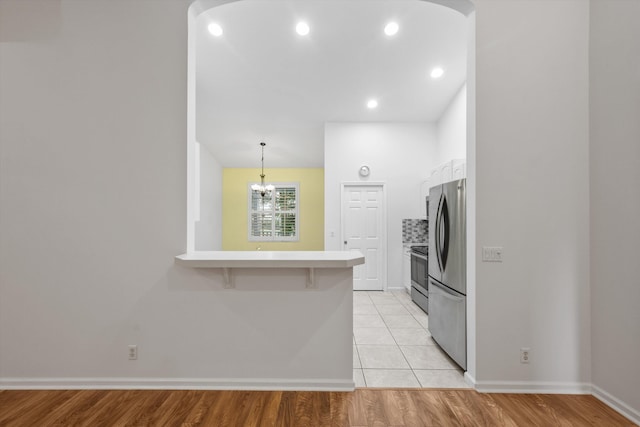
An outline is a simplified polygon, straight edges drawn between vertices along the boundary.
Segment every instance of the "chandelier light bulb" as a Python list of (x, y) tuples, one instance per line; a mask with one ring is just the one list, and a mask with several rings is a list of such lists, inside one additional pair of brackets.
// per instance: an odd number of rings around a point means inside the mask
[(261, 149), (262, 153), (261, 162), (261, 172), (260, 177), (261, 179), (260, 184), (252, 184), (251, 187), (252, 191), (259, 192), (263, 198), (267, 194), (272, 192), (275, 190), (275, 186), (271, 184), (265, 184), (264, 163), (264, 148), (267, 144), (264, 142), (260, 142)]

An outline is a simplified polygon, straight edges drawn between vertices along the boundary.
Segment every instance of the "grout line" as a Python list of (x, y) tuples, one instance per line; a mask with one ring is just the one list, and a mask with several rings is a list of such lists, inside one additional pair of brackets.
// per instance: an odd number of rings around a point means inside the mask
[[(359, 368), (362, 372), (362, 377), (365, 384), (365, 388), (368, 387), (366, 381), (364, 374), (362, 363), (359, 353), (358, 345), (356, 344), (354, 344), (355, 349), (359, 364), (360, 368)], [(355, 334), (354, 336), (354, 341), (355, 339)]]
[[(374, 305), (387, 329), (387, 332), (391, 335), (396, 347), (400, 352), (408, 367), (417, 383), (422, 387), (422, 385), (418, 379), (415, 373), (413, 368), (401, 348), (399, 344), (391, 332), (389, 326), (382, 315), (374, 301)], [(397, 296), (392, 294), (396, 300), (400, 301)], [(414, 318), (415, 322), (417, 320)]]

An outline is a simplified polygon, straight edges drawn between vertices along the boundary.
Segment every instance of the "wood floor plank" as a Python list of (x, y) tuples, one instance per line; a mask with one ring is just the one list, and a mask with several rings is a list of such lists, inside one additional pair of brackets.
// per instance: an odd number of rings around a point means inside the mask
[(294, 425), (295, 399), (295, 393), (289, 392), (282, 392), (281, 396), (281, 400), (278, 409), (278, 417), (277, 415), (275, 426), (280, 427), (285, 427), (289, 426)]
[(454, 414), (448, 404), (443, 398), (441, 390), (437, 392), (424, 394), (419, 394), (413, 397), (426, 416), (425, 425), (432, 426), (457, 426), (458, 424)]
[(20, 426), (24, 425), (22, 422), (23, 414), (28, 414), (30, 418), (40, 421), (46, 419), (48, 414), (54, 409), (64, 404), (69, 398), (78, 392), (70, 390), (61, 391), (53, 390), (51, 391), (36, 391), (33, 399), (24, 400), (20, 406), (16, 407), (12, 407), (13, 413), (3, 421), (3, 426)]
[(491, 396), (498, 406), (504, 409), (506, 414), (514, 421), (516, 425), (531, 425), (536, 418), (542, 422), (549, 423), (547, 412), (539, 410), (539, 412), (535, 409), (535, 405), (531, 404), (530, 400), (535, 398), (537, 395), (530, 395), (525, 399), (520, 399), (518, 394), (496, 394)]
[(245, 427), (251, 427), (272, 426), (276, 423), (278, 412), (278, 408), (280, 404), (282, 393), (281, 391), (277, 391), (273, 392), (261, 392), (257, 393), (255, 401), (251, 407), (249, 415), (245, 421)]
[(410, 390), (395, 390), (395, 396), (391, 396), (391, 398), (399, 399), (402, 402), (399, 404), (403, 414), (404, 422), (406, 426), (425, 426), (430, 425), (430, 421), (431, 417), (419, 403), (418, 401), (414, 399)]
[(220, 392), (214, 391), (205, 391), (200, 393), (199, 391), (200, 397), (187, 414), (183, 422), (184, 425), (191, 427), (205, 425), (203, 422), (210, 412), (210, 408), (217, 402), (217, 397)]
[(363, 389), (361, 398), (359, 399), (362, 403), (363, 411), (366, 418), (366, 425), (374, 427), (385, 427), (389, 425), (389, 422), (386, 416), (383, 406), (380, 401), (380, 390), (370, 389)]
[(97, 404), (93, 406), (91, 410), (83, 414), (79, 415), (78, 421), (78, 425), (83, 426), (102, 426), (114, 424), (114, 420), (124, 417), (127, 410), (130, 406), (134, 405), (140, 397), (141, 391), (135, 390), (105, 390), (105, 398), (100, 400)]
[(243, 416), (242, 412), (246, 409), (246, 396), (248, 395), (246, 391), (239, 391), (231, 395), (223, 394), (219, 395), (219, 399), (221, 402), (215, 406), (216, 411), (215, 411), (213, 419), (221, 426), (243, 425), (236, 422)]
[(399, 390), (391, 390), (387, 393), (381, 393), (380, 396), (382, 402), (385, 409), (385, 413), (390, 425), (395, 426), (406, 426), (406, 420), (405, 416), (408, 411), (408, 401), (406, 397), (406, 392)]
[(348, 411), (351, 406), (353, 393), (339, 392), (332, 392), (331, 395), (332, 396), (331, 400), (330, 413), (331, 427), (340, 427), (349, 425), (348, 418)]
[(402, 389), (357, 389), (354, 393), (337, 392), (251, 391), (85, 390), (36, 391), (0, 391), (0, 427), (46, 426), (185, 426), (240, 426), (244, 427), (279, 426), (287, 427), (320, 426), (393, 426), (398, 427), (445, 426), (565, 426), (578, 427), (587, 426), (626, 427), (635, 425), (592, 396), (586, 395), (510, 394), (482, 394), (470, 390)]
[(465, 401), (468, 406), (468, 411), (473, 414), (475, 425), (482, 426), (486, 426), (497, 425), (505, 427), (519, 427), (513, 419), (507, 414), (505, 410), (493, 401), (490, 394), (481, 394), (477, 393), (473, 394), (469, 394), (462, 390), (460, 394), (464, 396)]
[(273, 393), (269, 393), (260, 391), (254, 391), (252, 392), (248, 392), (245, 396), (245, 402), (243, 405), (242, 417), (237, 419), (237, 424), (247, 427), (253, 427), (261, 425), (264, 418), (270, 415), (264, 412), (269, 400), (269, 395), (274, 395), (278, 394), (277, 392)]
[[(25, 408), (29, 403), (33, 403), (38, 397), (33, 394), (37, 392), (22, 390), (11, 391), (3, 390), (0, 393), (0, 408), (15, 408), (16, 412), (20, 408)], [(15, 414), (15, 411), (5, 410), (7, 411), (0, 411), (0, 425), (5, 426)]]
[(201, 421), (195, 425), (202, 426), (217, 425), (224, 426), (229, 425), (230, 420), (229, 418), (231, 414), (227, 413), (236, 409), (234, 406), (238, 404), (241, 392), (226, 393), (222, 391), (214, 391), (210, 397), (212, 399), (207, 401), (206, 412), (204, 412)]
[(52, 425), (59, 426), (79, 425), (82, 419), (88, 412), (93, 411), (96, 406), (102, 401), (107, 398), (107, 392), (100, 390), (82, 390), (69, 397), (66, 401), (55, 408), (46, 415), (47, 423)]
[(588, 395), (563, 395), (561, 399), (558, 395), (543, 394), (537, 396), (562, 417), (568, 423), (575, 422), (576, 418), (586, 425), (601, 426), (610, 423), (614, 423), (617, 425), (624, 425), (629, 421), (620, 414), (611, 411), (611, 409), (602, 402)]
[(317, 395), (313, 392), (304, 391), (296, 393), (294, 414), (294, 418), (296, 421), (296, 425), (300, 427), (315, 427), (318, 414), (317, 410), (314, 406), (315, 401), (314, 399)]
[(150, 420), (151, 425), (163, 426), (170, 425), (173, 420), (185, 418), (188, 412), (190, 407), (196, 403), (200, 393), (194, 390), (182, 390), (171, 392), (160, 407), (156, 411), (153, 415)]
[(130, 425), (141, 426), (152, 425), (149, 423), (153, 414), (171, 392), (164, 390), (149, 390), (141, 391), (141, 390), (134, 393), (134, 397), (127, 409), (120, 417), (116, 418), (114, 417), (112, 421), (114, 425)]
[(457, 422), (461, 425), (492, 425), (489, 423), (495, 423), (497, 417), (500, 421), (501, 425), (512, 426), (517, 426), (509, 417), (505, 417), (504, 414), (496, 414), (490, 407), (491, 413), (488, 417), (485, 415), (487, 411), (486, 407), (480, 408), (474, 395), (458, 390), (442, 390), (442, 399), (448, 406)]

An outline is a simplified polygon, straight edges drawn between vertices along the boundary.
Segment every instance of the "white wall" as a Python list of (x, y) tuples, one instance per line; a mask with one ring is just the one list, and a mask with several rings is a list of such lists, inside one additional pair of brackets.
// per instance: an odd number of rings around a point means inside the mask
[[(278, 289), (239, 292), (223, 290), (221, 272), (175, 267), (173, 257), (186, 251), (186, 91), (187, 2), (171, 0), (126, 0), (118, 1), (52, 0), (22, 1), (1, 0), (0, 5), (0, 281), (0, 386), (177, 386), (188, 387), (265, 380), (304, 380), (296, 355), (337, 360), (336, 367), (351, 361), (351, 346), (344, 352), (308, 354), (315, 347), (295, 348), (270, 336), (264, 313), (275, 309), (281, 316), (270, 316), (280, 330), (299, 315), (312, 320), (317, 327), (302, 331), (291, 325), (294, 334), (310, 337), (309, 344), (336, 332), (336, 325), (350, 332), (349, 319), (319, 315), (315, 307), (302, 304), (286, 289), (293, 279), (283, 281)], [(138, 361), (127, 360), (127, 345), (139, 345)], [(332, 371), (321, 368), (314, 374), (317, 379), (334, 379)], [(317, 292), (315, 300), (329, 298), (336, 292)]]
[[(424, 123), (326, 123), (325, 131), (325, 250), (343, 250), (340, 239), (341, 223), (341, 182), (386, 182), (387, 213), (388, 287), (402, 287), (402, 218), (420, 218), (420, 183), (428, 177), (430, 171), (436, 164), (436, 137), (434, 125)], [(370, 174), (365, 180), (358, 175), (359, 167), (366, 164), (372, 169)]]
[(590, 139), (591, 229), (592, 349), (592, 375), (597, 395), (635, 415), (636, 422), (640, 422), (640, 370), (637, 365), (640, 358), (640, 263), (638, 259), (640, 236), (640, 129), (640, 29), (636, 21), (640, 13), (640, 1), (611, 0), (591, 2), (590, 51)]
[[(477, 0), (476, 5), (476, 206), (477, 254), (481, 246), (504, 246), (504, 263), (481, 263), (476, 256), (476, 378), (480, 389), (587, 391), (590, 380), (589, 223), (588, 118), (588, 47), (589, 3), (581, 0), (546, 1), (528, 0)], [(520, 347), (531, 347), (531, 364), (520, 364)]]
[[(126, 378), (139, 383), (145, 379), (222, 377), (241, 372), (236, 353), (221, 350), (237, 344), (229, 325), (243, 321), (242, 305), (229, 294), (215, 291), (221, 284), (220, 276), (174, 267), (173, 256), (184, 252), (186, 239), (186, 104), (186, 5), (176, 0), (95, 1), (1, 0), (0, 5), (0, 349), (0, 382), (7, 378)], [(638, 32), (629, 25), (631, 2), (619, 1), (612, 10), (592, 4), (592, 176), (591, 204), (588, 198), (587, 3), (579, 0), (537, 1), (477, 0), (477, 245), (505, 245), (503, 264), (477, 263), (477, 373), (481, 387), (533, 387), (547, 380), (554, 386), (590, 382), (589, 367), (593, 365), (593, 382), (639, 411), (635, 386), (638, 379), (637, 263), (634, 255), (637, 229), (632, 228), (639, 212), (633, 184), (638, 182), (637, 105), (631, 97), (638, 88), (634, 67), (606, 69), (610, 61), (620, 61)], [(609, 197), (621, 203), (619, 224), (604, 218)], [(526, 344), (532, 348), (532, 364), (519, 365), (518, 349)], [(140, 360), (126, 361), (126, 345), (140, 344)], [(360, 160), (355, 158), (344, 179), (356, 182)], [(593, 274), (593, 317), (589, 317), (589, 273)], [(604, 234), (604, 223), (614, 226), (615, 246)], [(619, 194), (611, 185), (629, 182), (629, 193)], [(614, 28), (611, 52), (600, 45)], [(372, 180), (380, 180), (378, 164), (362, 157), (372, 165)], [(615, 117), (606, 111), (611, 103), (618, 107)], [(613, 258), (612, 248), (622, 248), (621, 258)], [(588, 211), (594, 216), (589, 240)], [(588, 267), (590, 241), (595, 258)]]
[[(176, 347), (179, 342), (200, 347), (194, 312), (198, 313), (197, 292), (184, 292), (185, 273), (173, 267), (173, 257), (185, 250), (186, 159), (185, 154), (185, 79), (186, 5), (172, 1), (39, 1), (30, 2), (0, 1), (3, 31), (0, 46), (0, 126), (1, 145), (0, 190), (0, 377), (41, 377), (166, 376), (199, 371), (193, 357)], [(126, 359), (126, 345), (140, 344), (140, 360), (133, 364)], [(21, 23), (15, 32), (4, 26), (5, 21)]]
[(437, 162), (440, 164), (453, 159), (466, 159), (467, 153), (467, 86), (465, 83), (452, 99), (449, 105), (445, 110), (436, 125), (438, 154)]
[(200, 193), (200, 220), (195, 223), (195, 250), (209, 251), (214, 250), (222, 250), (222, 167), (204, 145), (200, 145), (200, 183), (199, 187)]

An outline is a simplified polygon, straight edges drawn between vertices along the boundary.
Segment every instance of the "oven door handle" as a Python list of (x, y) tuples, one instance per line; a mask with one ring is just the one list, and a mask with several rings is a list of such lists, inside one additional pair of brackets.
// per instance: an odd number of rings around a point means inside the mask
[(412, 251), (411, 256), (427, 261), (428, 261), (428, 257), (422, 254), (417, 253)]

